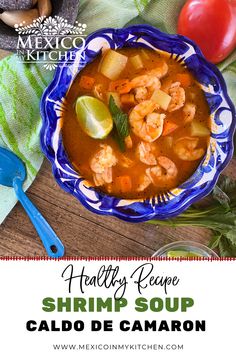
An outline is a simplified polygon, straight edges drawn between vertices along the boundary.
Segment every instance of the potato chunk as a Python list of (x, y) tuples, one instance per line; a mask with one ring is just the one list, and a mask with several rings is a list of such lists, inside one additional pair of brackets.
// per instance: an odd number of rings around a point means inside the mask
[(191, 136), (204, 137), (209, 136), (210, 134), (210, 132), (208, 128), (203, 124), (195, 120), (193, 120), (190, 126), (190, 130)]
[(99, 66), (100, 67), (100, 71), (103, 75), (111, 80), (116, 80), (124, 69), (127, 63), (128, 59), (129, 58), (113, 50), (108, 50), (104, 56), (103, 57), (101, 62)]
[(162, 90), (158, 89), (159, 90), (155, 90), (151, 98), (151, 100), (152, 100), (158, 104), (163, 110), (167, 110), (168, 107), (171, 100), (171, 96), (170, 96)]
[(133, 66), (135, 70), (139, 70), (143, 68), (144, 67), (143, 64), (142, 60), (140, 56), (141, 55), (136, 55), (132, 57), (130, 57), (130, 61)]

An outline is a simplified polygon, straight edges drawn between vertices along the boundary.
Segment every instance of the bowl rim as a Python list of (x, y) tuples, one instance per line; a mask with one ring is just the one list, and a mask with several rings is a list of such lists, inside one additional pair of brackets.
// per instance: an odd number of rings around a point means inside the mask
[(207, 257), (202, 255), (198, 257), (216, 258), (220, 258), (218, 254), (213, 250), (207, 246), (198, 242), (190, 240), (178, 240), (180, 241), (175, 241), (167, 244), (159, 248), (151, 257), (151, 258), (160, 257), (166, 257), (165, 254), (167, 251), (179, 249), (184, 248), (188, 249), (190, 251), (192, 247), (192, 249), (201, 251), (203, 253), (207, 253)]
[[(45, 133), (47, 130), (47, 119), (46, 108), (44, 103), (48, 94), (55, 85), (58, 80), (61, 71), (64, 66), (59, 65), (55, 71), (54, 76), (51, 82), (46, 88), (42, 96), (40, 104), (40, 111), (43, 123), (40, 133), (40, 138), (41, 148), (44, 154), (51, 163), (52, 165), (52, 171), (55, 179), (62, 189), (76, 197), (87, 209), (98, 214), (114, 216), (126, 221), (136, 223), (150, 220), (155, 218), (161, 220), (176, 216), (183, 212), (191, 205), (209, 194), (214, 187), (221, 173), (233, 156), (234, 146), (233, 138), (236, 125), (236, 119), (235, 108), (228, 94), (227, 87), (222, 74), (216, 66), (206, 60), (198, 46), (191, 40), (183, 35), (175, 34), (170, 34), (163, 32), (157, 28), (147, 24), (138, 24), (122, 28), (112, 28), (108, 27), (100, 29), (87, 36), (85, 41), (86, 43), (102, 34), (109, 32), (115, 34), (119, 34), (125, 31), (132, 30), (139, 30), (144, 31), (148, 36), (148, 31), (152, 34), (160, 35), (160, 34), (172, 39), (186, 42), (194, 48), (195, 54), (199, 55), (203, 63), (215, 73), (219, 81), (221, 90), (226, 101), (230, 108), (233, 117), (228, 134), (228, 140), (229, 148), (225, 160), (216, 168), (214, 168), (214, 175), (212, 180), (207, 182), (205, 187), (196, 195), (191, 198), (190, 197), (175, 208), (166, 215), (161, 215), (153, 209), (152, 211), (142, 216), (128, 215), (118, 211), (114, 208), (111, 210), (98, 210), (88, 204), (84, 195), (79, 190), (80, 194), (75, 194), (74, 190), (65, 185), (56, 175), (57, 167), (56, 167), (54, 158), (48, 150), (47, 146), (44, 141)], [(133, 200), (121, 198), (117, 198), (96, 190), (96, 191), (102, 198), (107, 197), (123, 201), (130, 201), (143, 204), (148, 199), (137, 200)], [(78, 71), (71, 81), (68, 87), (67, 92), (76, 77), (80, 70)], [(68, 51), (76, 51), (79, 49), (73, 48)], [(194, 175), (199, 168), (199, 166), (190, 178)], [(65, 60), (62, 60), (61, 64), (65, 64)], [(200, 164), (204, 161), (205, 155), (201, 161)], [(175, 188), (181, 188), (182, 184)], [(156, 198), (160, 195), (157, 195), (152, 198)], [(68, 157), (68, 162), (71, 164)], [(75, 169), (74, 172), (78, 173)]]

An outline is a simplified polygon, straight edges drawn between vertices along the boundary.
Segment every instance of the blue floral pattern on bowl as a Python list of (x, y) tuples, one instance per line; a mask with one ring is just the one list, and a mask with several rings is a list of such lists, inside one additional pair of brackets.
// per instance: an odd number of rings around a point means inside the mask
[[(233, 137), (235, 126), (235, 109), (228, 95), (224, 80), (218, 69), (213, 65), (206, 61), (198, 47), (191, 41), (183, 36), (166, 34), (148, 25), (136, 25), (122, 29), (103, 29), (93, 33), (85, 41), (85, 45), (79, 49), (72, 49), (75, 59), (72, 64), (65, 60), (58, 66), (53, 80), (44, 93), (41, 103), (41, 112), (43, 123), (41, 134), (41, 146), (44, 153), (51, 163), (54, 176), (59, 185), (67, 192), (78, 198), (87, 209), (96, 213), (115, 216), (126, 221), (135, 222), (147, 221), (154, 218), (164, 219), (176, 216), (184, 211), (193, 203), (210, 193), (214, 186), (220, 173), (231, 159), (233, 152)], [(204, 92), (210, 108), (212, 125), (210, 141), (207, 152), (195, 173), (184, 183), (177, 188), (144, 200), (126, 200), (104, 194), (89, 185), (79, 173), (75, 171), (67, 156), (63, 143), (61, 133), (61, 118), (65, 105), (67, 92), (78, 73), (82, 69), (106, 48), (118, 49), (123, 47), (142, 47), (166, 52), (177, 61), (187, 66), (197, 79)]]

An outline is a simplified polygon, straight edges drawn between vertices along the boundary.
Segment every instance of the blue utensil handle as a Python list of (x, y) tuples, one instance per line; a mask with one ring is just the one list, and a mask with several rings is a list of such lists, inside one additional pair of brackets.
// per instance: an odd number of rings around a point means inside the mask
[(48, 256), (55, 258), (63, 257), (64, 253), (64, 247), (62, 243), (51, 227), (38, 210), (30, 200), (24, 192), (22, 186), (22, 180), (19, 178), (15, 178), (13, 182), (13, 186), (15, 191), (18, 198), (25, 210), (39, 235), (45, 248), (47, 252)]

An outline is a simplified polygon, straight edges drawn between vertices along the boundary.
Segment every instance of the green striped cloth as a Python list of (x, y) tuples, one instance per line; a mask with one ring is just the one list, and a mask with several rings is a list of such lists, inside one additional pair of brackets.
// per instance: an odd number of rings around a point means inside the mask
[[(41, 166), (43, 159), (39, 144), (39, 134), (41, 123), (39, 111), (39, 101), (44, 89), (51, 80), (53, 75), (50, 71), (46, 71), (41, 64), (27, 65), (19, 63), (18, 59), (15, 54), (0, 61), (0, 145), (5, 146), (14, 151), (26, 163), (28, 176), (25, 186), (26, 190), (35, 178)], [(78, 16), (78, 21), (88, 25), (88, 33), (103, 27), (121, 27), (133, 24), (142, 23), (147, 23), (155, 26), (166, 32), (175, 33), (179, 11), (185, 2), (185, 0), (98, 0), (81, 0)], [(231, 97), (236, 105), (236, 52), (234, 52), (226, 61), (219, 66), (227, 82)], [(0, 223), (4, 220), (15, 204), (16, 200), (14, 193), (10, 188), (0, 187)]]

